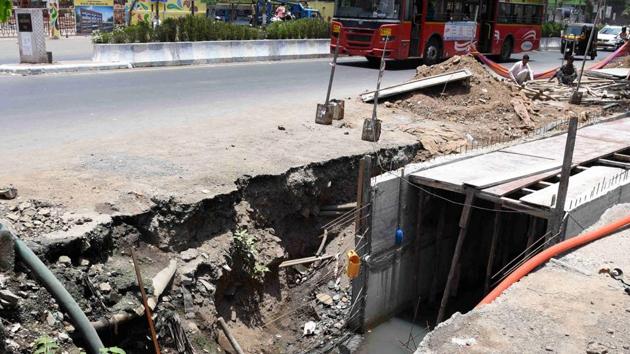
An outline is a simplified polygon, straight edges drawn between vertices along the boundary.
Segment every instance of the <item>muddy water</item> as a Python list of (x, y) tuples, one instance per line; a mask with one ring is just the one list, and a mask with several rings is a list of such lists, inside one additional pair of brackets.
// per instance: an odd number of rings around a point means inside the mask
[[(418, 325), (401, 318), (393, 318), (388, 321), (371, 330), (370, 332), (366, 333), (365, 338), (360, 349), (355, 353), (360, 354), (406, 354), (413, 353), (424, 336), (427, 332), (426, 328), (421, 327)], [(413, 340), (410, 339), (410, 331), (412, 335)]]

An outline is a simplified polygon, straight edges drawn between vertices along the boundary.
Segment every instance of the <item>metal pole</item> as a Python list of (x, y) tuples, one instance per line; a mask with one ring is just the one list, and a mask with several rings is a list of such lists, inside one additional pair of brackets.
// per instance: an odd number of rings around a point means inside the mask
[(556, 205), (554, 209), (550, 221), (549, 219), (548, 233), (547, 240), (554, 236), (560, 231), (563, 217), (568, 188), (569, 181), (576, 138), (578, 120), (576, 116), (570, 119), (567, 135), (562, 167), (556, 201)]
[[(374, 103), (372, 117), (372, 123), (374, 128), (376, 126), (377, 110), (379, 94), (380, 86), (382, 79), (383, 74), (385, 67), (385, 59), (386, 49), (387, 43), (389, 39), (389, 36), (385, 36), (385, 41), (379, 70), (379, 74), (377, 82), (377, 85), (374, 97)], [(374, 133), (376, 134), (376, 129), (374, 129)]]
[(331, 64), (332, 66), (329, 81), (326, 98), (325, 103), (326, 107), (329, 103), (330, 97), (333, 80), (335, 71), (336, 65), (339, 49), (339, 44), (341, 35), (341, 31), (339, 31), (337, 35), (336, 45), (334, 53), (333, 60)]
[(593, 38), (596, 31), (596, 27), (598, 23), (600, 15), (599, 13), (601, 9), (601, 0), (599, 0), (597, 5), (597, 9), (596, 16), (593, 22), (593, 27), (588, 40), (586, 49), (583, 57), (582, 64), (579, 77), (578, 76), (578, 80), (575, 90), (574, 88), (573, 96), (575, 96), (579, 90), (583, 73), (585, 66), (586, 59), (589, 54)]

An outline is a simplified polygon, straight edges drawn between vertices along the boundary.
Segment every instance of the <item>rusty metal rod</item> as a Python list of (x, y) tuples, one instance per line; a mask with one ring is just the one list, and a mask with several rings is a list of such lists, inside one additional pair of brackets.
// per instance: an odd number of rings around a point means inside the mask
[(144, 287), (142, 278), (134, 250), (131, 247), (131, 253), (134, 267), (139, 287), (141, 292), (144, 309), (147, 319), (149, 326), (151, 336), (155, 351), (156, 354), (161, 354), (161, 353), (152, 317), (151, 310), (148, 304), (146, 293)]

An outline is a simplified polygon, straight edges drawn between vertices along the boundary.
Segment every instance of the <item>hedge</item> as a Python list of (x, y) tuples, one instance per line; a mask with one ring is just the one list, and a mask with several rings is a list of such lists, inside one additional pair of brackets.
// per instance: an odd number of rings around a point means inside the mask
[(165, 19), (155, 30), (147, 21), (125, 27), (117, 27), (111, 33), (96, 31), (92, 32), (92, 42), (97, 43), (136, 43), (159, 42), (200, 41), (233, 40), (281, 39), (329, 38), (329, 24), (319, 19), (302, 19), (283, 22), (275, 22), (265, 28), (261, 29), (217, 21), (201, 17), (189, 15), (184, 17)]
[(542, 37), (559, 37), (562, 29), (563, 29), (564, 25), (563, 23), (547, 22), (548, 23), (543, 23), (542, 28)]

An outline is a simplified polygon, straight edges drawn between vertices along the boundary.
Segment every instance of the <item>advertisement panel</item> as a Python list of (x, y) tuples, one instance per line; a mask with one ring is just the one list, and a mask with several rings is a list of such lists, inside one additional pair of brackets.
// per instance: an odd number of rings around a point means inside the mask
[(74, 0), (77, 33), (88, 34), (95, 30), (106, 31), (110, 31), (113, 29), (114, 7), (114, 0)]
[[(193, 0), (159, 0), (158, 5), (161, 19), (173, 17), (178, 17), (192, 14)], [(135, 23), (143, 21), (150, 22), (153, 20), (156, 3), (155, 1), (147, 0), (139, 0), (136, 4), (131, 21)], [(205, 16), (207, 7), (206, 3), (205, 3), (200, 0), (194, 0), (195, 14), (201, 16)], [(125, 7), (125, 11), (128, 17), (129, 7), (132, 1), (128, 1)]]
[(476, 28), (476, 22), (468, 21), (454, 21), (445, 23), (444, 34), (444, 40), (448, 41), (453, 40), (471, 40), (475, 38)]

